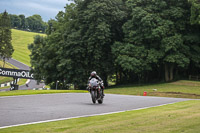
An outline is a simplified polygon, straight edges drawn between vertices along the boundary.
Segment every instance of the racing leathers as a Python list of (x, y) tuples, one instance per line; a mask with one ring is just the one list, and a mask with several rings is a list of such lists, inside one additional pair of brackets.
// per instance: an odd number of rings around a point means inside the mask
[(104, 93), (104, 85), (103, 80), (97, 75), (93, 75), (95, 76), (90, 76), (88, 80), (88, 83), (92, 78), (96, 78), (100, 83), (100, 86), (102, 90), (103, 94), (103, 96), (105, 96)]

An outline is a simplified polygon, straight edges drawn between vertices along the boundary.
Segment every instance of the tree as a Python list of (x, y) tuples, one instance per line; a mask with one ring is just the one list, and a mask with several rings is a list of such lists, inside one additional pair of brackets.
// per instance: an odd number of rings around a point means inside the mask
[(42, 20), (41, 16), (36, 14), (32, 16), (27, 17), (27, 18), (22, 14), (18, 15), (20, 16), (13, 14), (8, 15), (10, 16), (11, 20), (11, 27), (14, 28), (18, 29), (31, 31), (36, 32), (40, 32), (44, 33), (46, 29), (47, 25), (47, 23)]
[(7, 58), (11, 58), (12, 54), (14, 51), (11, 41), (12, 37), (11, 39), (11, 25), (9, 16), (7, 12), (5, 11), (2, 15), (0, 19), (0, 57), (3, 59), (4, 63), (3, 68), (5, 64), (5, 59)]
[(183, 36), (187, 30), (189, 19), (189, 10), (188, 12), (189, 5), (186, 0), (178, 2), (175, 0), (170, 1), (164, 0), (130, 0), (126, 2), (130, 10), (130, 17), (128, 21), (124, 24), (123, 29), (125, 36), (123, 42), (117, 42), (113, 47), (113, 51), (115, 55), (115, 62), (125, 71), (132, 72), (138, 75), (138, 77), (148, 77), (148, 73), (154, 71), (163, 65), (165, 66), (165, 80), (169, 81), (173, 80), (174, 72), (175, 68), (183, 68), (187, 67), (190, 61), (187, 55), (189, 52), (189, 48), (184, 42)]
[(190, 0), (188, 1), (192, 4), (191, 9), (191, 17), (190, 18), (191, 24), (200, 24), (200, 1), (198, 0)]
[(21, 20), (19, 16), (15, 15), (10, 14), (12, 15), (10, 15), (11, 23), (11, 27), (15, 28), (19, 28), (21, 25)]
[[(74, 2), (65, 7), (65, 12), (61, 11), (58, 13), (55, 20), (50, 20), (46, 31), (47, 37), (45, 38), (37, 37), (30, 48), (32, 52), (31, 57), (33, 70), (39, 70), (34, 72), (38, 79), (44, 78), (46, 83), (54, 85), (59, 80), (62, 85), (72, 83), (78, 88), (82, 88), (86, 85), (88, 77), (91, 71), (96, 70), (106, 83), (108, 76), (116, 76), (117, 83), (125, 83), (159, 81), (163, 79), (167, 81), (171, 81), (179, 76), (185, 76), (199, 71), (200, 55), (199, 25), (195, 23), (191, 25), (191, 4), (186, 0), (181, 0), (177, 2), (177, 0), (96, 0), (74, 0)], [(37, 16), (33, 16), (26, 19), (31, 22), (29, 26), (33, 30), (39, 27), (33, 20), (42, 20)], [(37, 56), (38, 52), (42, 54)]]
[[(107, 80), (108, 74), (113, 72), (113, 65), (111, 53), (111, 46), (115, 41), (120, 39), (121, 26), (123, 20), (126, 15), (122, 9), (123, 3), (121, 0), (111, 0), (79, 1), (74, 1), (76, 2), (66, 6), (66, 12), (59, 12), (56, 17), (56, 21), (51, 20), (47, 29), (48, 36), (46, 40), (47, 44), (47, 48), (44, 49), (49, 52), (55, 56), (50, 58), (51, 57), (45, 56), (48, 58), (48, 62), (56, 62), (54, 71), (50, 71), (54, 68), (51, 64), (51, 68), (45, 70), (43, 71), (49, 70), (54, 76), (48, 74), (44, 74), (45, 79), (49, 79), (47, 83), (55, 83), (57, 80), (62, 81), (66, 80), (66, 83), (73, 83), (77, 88), (81, 88), (85, 87), (87, 83), (88, 77), (91, 71), (96, 70), (100, 75), (103, 79), (107, 86)], [(49, 47), (54, 48), (55, 52), (49, 51)], [(40, 59), (41, 60), (45, 59), (42, 56)], [(44, 68), (41, 64), (41, 69), (45, 69)], [(34, 69), (36, 65), (32, 64)]]
[(124, 3), (120, 0), (95, 0), (91, 1), (89, 0), (84, 1), (80, 1), (76, 2), (77, 6), (77, 12), (75, 18), (71, 21), (75, 24), (70, 25), (69, 29), (66, 30), (64, 38), (65, 41), (62, 48), (63, 53), (61, 55), (66, 60), (62, 60), (61, 63), (62, 69), (67, 68), (67, 67), (72, 69), (66, 70), (66, 74), (71, 78), (65, 78), (69, 81), (82, 86), (86, 84), (88, 76), (92, 70), (96, 70), (101, 77), (104, 81), (107, 87), (107, 80), (108, 74), (112, 74), (114, 70), (113, 69), (113, 64), (111, 52), (111, 46), (114, 42), (114, 41), (120, 39), (119, 34), (123, 19), (126, 15), (125, 12), (120, 8)]
[(189, 44), (190, 50), (191, 52), (187, 54), (189, 56), (191, 61), (190, 64), (188, 71), (188, 74), (191, 75), (196, 75), (200, 74), (200, 53), (200, 37), (199, 39), (200, 33), (200, 1), (198, 0), (189, 0), (189, 1), (191, 5), (191, 11), (190, 22), (192, 26), (191, 25), (188, 29), (188, 34), (186, 34), (184, 38), (185, 38), (187, 44)]
[(35, 15), (27, 17), (26, 19), (27, 23), (27, 26), (30, 31), (39, 32), (44, 32), (46, 28), (46, 23), (44, 22), (43, 21), (40, 15), (35, 14)]
[(19, 14), (20, 22), (20, 27), (18, 28), (25, 30), (26, 28), (27, 23), (26, 22), (25, 16), (22, 14), (20, 16)]
[(47, 22), (47, 26), (48, 24), (46, 31), (44, 32), (48, 35), (50, 35), (54, 30), (55, 25), (54, 27), (53, 25), (57, 22), (55, 20), (51, 19)]
[[(30, 58), (31, 56), (31, 63), (33, 70), (32, 70), (34, 73), (34, 78), (38, 80), (39, 81), (43, 79), (44, 79), (45, 83), (51, 85), (51, 88), (55, 88), (55, 85), (57, 81), (64, 82), (63, 77), (59, 72), (57, 67), (59, 63), (60, 60), (58, 56), (59, 49), (61, 45), (60, 43), (63, 41), (62, 38), (62, 34), (64, 30), (64, 29), (59, 26), (61, 26), (61, 22), (60, 20), (62, 16), (57, 15), (57, 20), (51, 20), (47, 23), (49, 24), (47, 32), (47, 37), (36, 36), (34, 39), (34, 41), (31, 45), (30, 43), (28, 47), (30, 49), (31, 53)], [(67, 86), (63, 86), (64, 89)]]

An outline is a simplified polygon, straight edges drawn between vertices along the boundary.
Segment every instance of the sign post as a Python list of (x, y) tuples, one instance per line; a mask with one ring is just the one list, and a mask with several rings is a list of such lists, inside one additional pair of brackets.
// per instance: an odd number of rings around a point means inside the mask
[(13, 77), (13, 84), (11, 84), (11, 86), (10, 90), (18, 90), (18, 84), (17, 86), (18, 78), (30, 79), (34, 79), (33, 76), (32, 72), (31, 74), (29, 70), (14, 69), (2, 68), (0, 68), (0, 76), (11, 77)]
[(33, 79), (33, 74), (31, 74), (29, 70), (14, 69), (2, 68), (0, 68), (0, 76), (12, 77), (17, 78), (32, 79)]

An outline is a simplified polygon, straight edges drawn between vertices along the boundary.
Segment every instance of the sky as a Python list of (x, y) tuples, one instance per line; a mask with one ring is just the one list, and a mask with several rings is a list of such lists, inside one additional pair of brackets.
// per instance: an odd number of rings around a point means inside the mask
[(71, 3), (67, 0), (0, 0), (0, 13), (4, 12), (5, 10), (10, 14), (17, 14), (15, 15), (23, 14), (27, 17), (32, 15), (37, 14), (41, 15), (42, 19), (47, 22), (47, 21), (52, 18), (53, 20), (59, 11), (64, 11), (64, 9), (65, 5)]

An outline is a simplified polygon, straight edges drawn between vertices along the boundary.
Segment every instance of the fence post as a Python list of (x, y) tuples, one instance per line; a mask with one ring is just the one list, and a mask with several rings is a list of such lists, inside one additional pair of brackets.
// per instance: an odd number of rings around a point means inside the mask
[(191, 80), (191, 75), (189, 75), (189, 80)]

